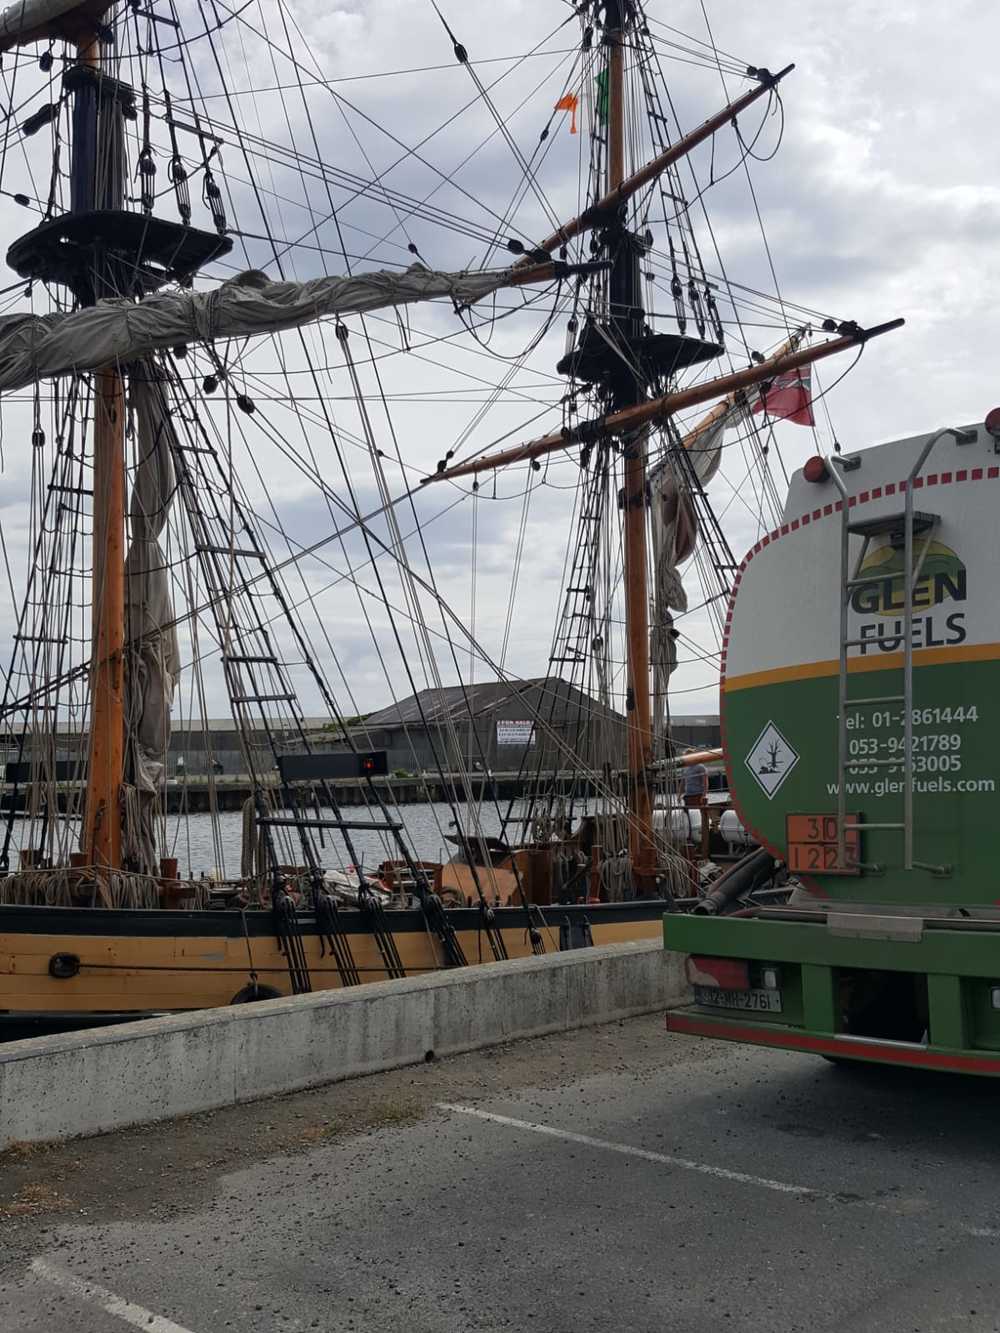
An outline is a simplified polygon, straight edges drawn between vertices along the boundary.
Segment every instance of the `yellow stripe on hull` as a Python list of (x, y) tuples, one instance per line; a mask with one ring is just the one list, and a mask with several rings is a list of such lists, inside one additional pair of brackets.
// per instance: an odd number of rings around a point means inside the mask
[[(289, 995), (288, 966), (273, 937), (255, 937), (248, 944), (244, 938), (92, 936), (21, 933), (0, 935), (0, 1012), (129, 1012), (174, 1011), (226, 1006), (248, 982), (252, 967), (261, 983)], [(425, 931), (398, 932), (393, 936), (407, 974), (417, 975), (443, 968), (437, 944)], [(662, 927), (658, 919), (592, 924), (594, 945), (660, 938)], [(314, 991), (340, 988), (340, 978), (329, 952), (322, 958), (319, 937), (305, 934), (301, 938)], [(347, 937), (360, 974), (366, 981), (385, 981), (387, 974), (373, 936), (358, 933)], [(483, 932), (459, 931), (458, 938), (469, 964), (493, 962), (489, 941)], [(501, 931), (510, 958), (531, 956), (532, 948), (526, 929), (522, 925)], [(66, 980), (51, 977), (48, 970), (50, 957), (63, 952), (80, 958), (80, 974)], [(546, 954), (558, 952), (559, 928), (542, 928)]]
[[(834, 676), (838, 674), (839, 662), (836, 658), (736, 675), (727, 675), (722, 684), (723, 691), (727, 693), (767, 685)], [(1000, 644), (988, 643), (920, 649), (913, 651), (914, 667), (961, 662), (971, 662), (1000, 660)], [(903, 652), (881, 653), (848, 658), (848, 674), (863, 674), (871, 672), (901, 669), (904, 662)], [(873, 651), (877, 646), (877, 640), (871, 640)]]

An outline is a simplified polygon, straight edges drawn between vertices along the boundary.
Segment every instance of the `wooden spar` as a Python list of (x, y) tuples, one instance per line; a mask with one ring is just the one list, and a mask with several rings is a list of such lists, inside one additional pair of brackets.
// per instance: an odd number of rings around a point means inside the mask
[(730, 394), (708, 412), (680, 441), (680, 446), (687, 450), (692, 449), (702, 437), (709, 433), (717, 423), (728, 415), (733, 409), (736, 403), (736, 394)]
[[(689, 430), (680, 440), (680, 447), (689, 450), (723, 418), (733, 409), (739, 396), (739, 391), (734, 391), (716, 405)], [(796, 349), (808, 332), (808, 327), (796, 331), (772, 356), (779, 356)]]
[[(624, 450), (623, 576), (624, 581), (626, 653), (626, 716), (629, 819), (628, 828), (629, 853), (635, 887), (641, 893), (655, 890), (656, 864), (649, 771), (654, 756), (649, 671), (649, 603), (647, 585), (646, 429), (643, 425), (628, 437)], [(624, 62), (626, 11), (621, 2), (607, 5), (608, 85), (608, 148), (607, 197), (619, 199), (625, 179), (625, 133)], [(610, 282), (611, 319), (626, 346), (640, 330), (633, 314), (637, 306), (636, 256), (627, 233), (621, 232), (613, 243), (614, 261)], [(634, 401), (645, 398), (645, 383), (636, 378), (629, 389)]]
[(445, 469), (424, 479), (422, 484), (453, 479), (535, 459), (577, 443), (590, 442), (603, 435), (624, 433), (688, 408), (769, 380), (784, 372), (802, 367), (855, 347), (904, 325), (906, 320), (899, 318), (866, 330), (860, 329), (814, 347), (776, 355), (755, 366), (707, 381), (607, 415), (599, 420), (583, 423), (560, 432)]
[[(576, 236), (605, 223), (609, 215), (645, 186), (732, 120), (767, 92), (796, 67), (791, 64), (774, 75), (760, 70), (760, 84), (714, 115), (697, 128), (682, 137), (630, 177), (618, 179), (616, 184), (610, 183), (607, 192), (591, 206), (542, 241), (535, 249), (550, 252)], [(611, 80), (609, 76), (609, 122), (614, 123), (615, 115)], [(525, 267), (533, 262), (533, 256), (525, 256), (516, 267)], [(609, 138), (609, 175), (613, 164)]]
[[(86, 864), (116, 869), (122, 865), (121, 791), (124, 778), (125, 516), (125, 418), (123, 381), (116, 368), (105, 368), (95, 375), (93, 430), (92, 637), (91, 705), (88, 772), (81, 846)], [(101, 65), (100, 45), (95, 37), (79, 47), (80, 62), (95, 69)]]
[(666, 768), (678, 768), (695, 765), (700, 763), (704, 764), (716, 762), (723, 759), (725, 753), (722, 748), (711, 748), (713, 749), (692, 750), (666, 761), (660, 766)]
[(583, 272), (595, 272), (610, 267), (603, 261), (571, 265), (556, 261), (536, 263), (532, 260), (528, 267), (515, 266), (508, 270), (500, 286), (517, 287), (539, 282), (548, 282), (560, 277), (569, 276)]

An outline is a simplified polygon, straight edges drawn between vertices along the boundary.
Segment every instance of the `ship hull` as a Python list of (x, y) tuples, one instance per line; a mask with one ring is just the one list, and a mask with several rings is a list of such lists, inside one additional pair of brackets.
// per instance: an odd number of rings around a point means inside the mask
[[(255, 976), (258, 984), (284, 996), (293, 993), (287, 958), (280, 949), (268, 912), (135, 910), (0, 906), (0, 1040), (5, 1025), (26, 1024), (35, 1031), (64, 1025), (67, 1019), (107, 1021), (107, 1015), (125, 1017), (230, 1005)], [(547, 954), (566, 948), (659, 938), (664, 902), (646, 900), (627, 903), (550, 906), (532, 911)], [(418, 975), (443, 968), (442, 952), (419, 911), (402, 910), (386, 913), (393, 940), (407, 975)], [(358, 911), (341, 911), (343, 933), (363, 982), (385, 980), (389, 975), (373, 934)], [(312, 991), (341, 987), (341, 976), (311, 917), (300, 916), (298, 925)], [(478, 909), (455, 909), (447, 913), (470, 965), (495, 961)], [(493, 913), (509, 958), (526, 957), (533, 953), (524, 908), (499, 908)]]

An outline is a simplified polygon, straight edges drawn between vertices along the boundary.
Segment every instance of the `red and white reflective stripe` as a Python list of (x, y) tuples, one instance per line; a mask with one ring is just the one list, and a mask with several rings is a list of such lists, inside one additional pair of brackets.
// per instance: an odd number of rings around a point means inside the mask
[(866, 1038), (823, 1036), (779, 1026), (750, 1025), (725, 1019), (706, 1018), (681, 1011), (667, 1011), (666, 1024), (667, 1031), (724, 1040), (730, 1040), (843, 1058), (865, 1058), (884, 1063), (956, 1072), (1000, 1075), (1000, 1059), (995, 1055), (978, 1055), (938, 1050), (904, 1042), (889, 1042)]

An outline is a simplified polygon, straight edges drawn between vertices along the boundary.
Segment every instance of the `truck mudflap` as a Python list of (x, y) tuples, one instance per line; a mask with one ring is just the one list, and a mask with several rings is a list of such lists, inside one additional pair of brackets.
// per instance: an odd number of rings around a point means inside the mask
[(948, 918), (926, 919), (870, 913), (764, 911), (753, 916), (721, 918), (668, 914), (664, 919), (665, 949), (685, 956), (694, 1002), (667, 1013), (667, 1031), (805, 1052), (830, 1058), (1000, 1077), (1000, 922)]

